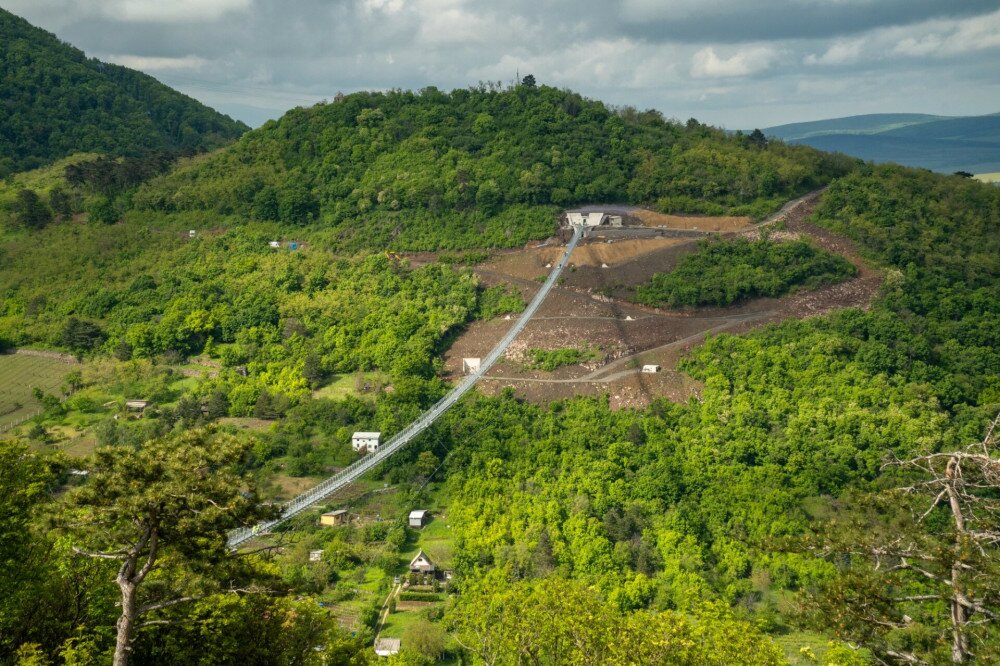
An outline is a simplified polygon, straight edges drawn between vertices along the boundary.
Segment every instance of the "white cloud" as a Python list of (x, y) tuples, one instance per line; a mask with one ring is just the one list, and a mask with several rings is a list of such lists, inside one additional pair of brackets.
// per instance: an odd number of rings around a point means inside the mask
[(856, 62), (859, 58), (865, 44), (865, 40), (860, 40), (838, 41), (831, 45), (821, 56), (814, 53), (809, 54), (804, 58), (803, 62), (808, 65), (842, 65)]
[(113, 54), (105, 57), (109, 62), (144, 71), (164, 71), (195, 70), (200, 69), (209, 62), (206, 59), (192, 55), (181, 57), (152, 57), (123, 54)]
[(692, 59), (691, 76), (695, 78), (711, 78), (744, 76), (766, 70), (777, 56), (776, 50), (770, 47), (759, 46), (742, 49), (727, 58), (718, 57), (713, 47), (706, 47), (695, 53)]
[(890, 52), (895, 55), (914, 57), (944, 57), (984, 50), (1000, 48), (1000, 10), (986, 15), (964, 20), (931, 21), (911, 28), (908, 32), (917, 33), (903, 36), (898, 29), (892, 32), (899, 37)]
[(462, 44), (478, 44), (499, 38), (498, 26), (485, 15), (477, 15), (459, 7), (452, 7), (426, 13), (421, 22), (419, 36), (423, 43), (435, 45)]

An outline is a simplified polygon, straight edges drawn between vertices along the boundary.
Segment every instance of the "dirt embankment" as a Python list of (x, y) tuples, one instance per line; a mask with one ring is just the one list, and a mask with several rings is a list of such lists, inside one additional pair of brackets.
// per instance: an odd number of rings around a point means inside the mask
[(744, 216), (711, 216), (677, 215), (666, 214), (644, 209), (637, 209), (632, 212), (632, 216), (640, 221), (644, 226), (655, 227), (664, 227), (672, 229), (685, 229), (720, 232), (738, 231), (751, 226), (752, 222), (751, 218)]

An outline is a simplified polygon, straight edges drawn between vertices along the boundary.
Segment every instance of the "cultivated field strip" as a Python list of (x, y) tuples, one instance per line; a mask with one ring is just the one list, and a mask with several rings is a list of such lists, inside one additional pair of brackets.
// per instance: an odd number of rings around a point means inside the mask
[(394, 436), (374, 453), (360, 459), (306, 492), (289, 501), (278, 518), (249, 527), (234, 530), (229, 533), (228, 543), (233, 549), (284, 522), (352, 482), (405, 446), (428, 428), (474, 386), (477, 382), (504, 353), (529, 322), (557, 281), (583, 234), (583, 227), (576, 227), (562, 257), (527, 307), (512, 327), (488, 355), (482, 359), (479, 370), (467, 376), (449, 393), (412, 423)]
[(24, 354), (2, 354), (0, 358), (0, 432), (21, 422), (41, 411), (41, 406), (32, 394), (36, 387), (47, 393), (58, 394), (65, 376), (73, 367), (60, 359)]

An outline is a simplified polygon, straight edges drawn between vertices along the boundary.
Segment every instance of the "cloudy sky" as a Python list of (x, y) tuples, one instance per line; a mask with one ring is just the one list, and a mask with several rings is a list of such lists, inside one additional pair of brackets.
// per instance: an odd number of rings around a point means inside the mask
[(139, 69), (254, 126), (291, 108), (359, 89), (465, 87), (486, 79), (508, 81), (530, 72), (541, 83), (570, 88), (613, 104), (660, 109), (667, 117), (697, 119), (734, 130), (863, 113), (906, 112), (964, 115), (1000, 112), (1000, 0), (0, 0), (0, 5), (97, 57)]

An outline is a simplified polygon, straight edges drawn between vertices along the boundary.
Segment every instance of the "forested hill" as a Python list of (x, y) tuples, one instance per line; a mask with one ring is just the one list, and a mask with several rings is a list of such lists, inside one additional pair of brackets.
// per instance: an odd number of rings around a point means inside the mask
[(390, 246), (405, 249), (516, 244), (551, 233), (555, 211), (569, 205), (599, 202), (643, 203), (665, 211), (765, 215), (785, 201), (847, 172), (854, 164), (847, 158), (823, 154), (808, 147), (766, 142), (762, 136), (730, 136), (692, 120), (684, 124), (668, 121), (655, 111), (615, 110), (571, 92), (534, 84), (528, 76), (522, 84), (504, 89), (485, 86), (446, 93), (430, 87), (418, 92), (357, 93), (306, 109), (298, 108), (252, 132), (227, 149), (182, 168), (144, 187), (132, 200), (141, 209), (167, 211), (202, 210), (249, 219), (298, 224), (320, 221), (344, 247)]
[(8, 173), (30, 169), (77, 152), (99, 152), (120, 155), (131, 155), (154, 150), (194, 150), (218, 147), (239, 136), (247, 127), (164, 85), (151, 77), (127, 68), (90, 59), (81, 51), (60, 41), (57, 37), (0, 8), (0, 178)]

